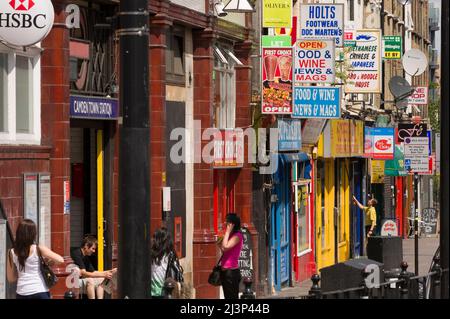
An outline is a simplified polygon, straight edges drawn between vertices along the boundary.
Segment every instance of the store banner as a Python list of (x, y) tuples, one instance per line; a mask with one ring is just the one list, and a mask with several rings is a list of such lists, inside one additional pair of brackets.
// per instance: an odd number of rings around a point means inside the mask
[(327, 121), (326, 119), (317, 119), (311, 118), (313, 119), (306, 119), (302, 130), (302, 145), (314, 146), (317, 145), (319, 139), (322, 132)]
[(407, 102), (408, 100), (408, 104), (419, 105), (427, 105), (428, 103), (428, 87), (416, 87), (415, 90), (412, 95), (408, 97)]
[(324, 157), (328, 158), (362, 157), (364, 153), (364, 122), (357, 120), (330, 120), (327, 125), (324, 131)]
[(262, 114), (292, 114), (292, 48), (263, 48), (262, 69), (262, 77), (263, 81), (262, 86), (263, 95), (262, 102)]
[(345, 86), (345, 93), (381, 93), (381, 41), (381, 32), (378, 28), (374, 30), (357, 30), (355, 39), (356, 43), (356, 47), (348, 47), (346, 54), (346, 60), (349, 64), (349, 68), (347, 74), (347, 82)]
[(301, 132), (301, 121), (293, 119), (283, 119), (279, 118), (278, 121), (278, 135), (279, 133), (278, 142), (278, 151), (300, 151), (302, 145)]
[(214, 136), (214, 151), (213, 168), (238, 168), (242, 167), (244, 158), (244, 135), (242, 129), (215, 129), (216, 132)]
[(386, 59), (393, 60), (397, 59), (397, 60), (402, 58), (402, 53), (403, 49), (402, 44), (402, 37), (400, 36), (383, 36), (383, 58)]
[(294, 85), (297, 85), (307, 83), (334, 83), (335, 79), (335, 57), (334, 40), (298, 40), (295, 45), (294, 60)]
[(427, 137), (427, 124), (419, 123), (421, 124), (404, 123), (400, 123), (398, 124), (397, 135), (397, 143), (401, 143), (405, 141), (405, 138), (412, 137)]
[(262, 47), (272, 48), (281, 47), (291, 47), (291, 37), (287, 35), (273, 36), (262, 35)]
[(262, 28), (278, 28), (283, 27), (290, 28), (292, 27), (293, 5), (293, 0), (263, 0), (263, 15)]
[(332, 87), (310, 87), (296, 86), (294, 89), (294, 107), (292, 115), (293, 118), (340, 118), (340, 113), (341, 92), (340, 88)]
[(325, 39), (333, 38), (335, 41), (336, 47), (343, 47), (344, 23), (344, 4), (300, 4), (300, 16), (299, 27), (300, 31), (299, 38), (306, 39), (306, 38)]

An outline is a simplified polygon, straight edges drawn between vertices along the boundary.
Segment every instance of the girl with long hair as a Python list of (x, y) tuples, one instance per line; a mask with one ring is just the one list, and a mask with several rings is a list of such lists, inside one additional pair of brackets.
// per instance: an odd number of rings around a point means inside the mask
[(36, 245), (36, 240), (37, 230), (36, 225), (31, 219), (25, 219), (20, 222), (17, 229), (13, 248), (8, 252), (7, 273), (8, 282), (13, 282), (17, 281), (16, 299), (50, 299), (50, 295), (49, 290), (45, 283), (40, 270), (39, 252), (43, 258), (45, 258), (57, 264), (65, 262), (62, 257), (43, 245)]
[(221, 279), (222, 287), (225, 299), (238, 299), (239, 287), (241, 276), (238, 262), (243, 244), (243, 235), (241, 231), (241, 227), (240, 218), (234, 213), (229, 213), (226, 217), (226, 232), (221, 242), (220, 247), (223, 253), (221, 260)]

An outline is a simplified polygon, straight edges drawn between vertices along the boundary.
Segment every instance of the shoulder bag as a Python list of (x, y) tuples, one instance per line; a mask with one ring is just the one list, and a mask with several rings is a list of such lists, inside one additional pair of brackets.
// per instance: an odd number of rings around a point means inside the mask
[(58, 279), (48, 264), (47, 264), (42, 256), (38, 245), (36, 245), (37, 253), (39, 258), (40, 270), (41, 273), (43, 277), (44, 281), (46, 285), (49, 289), (51, 288), (57, 283)]
[(214, 286), (220, 286), (221, 284), (220, 274), (221, 272), (221, 267), (220, 263), (222, 259), (223, 255), (222, 253), (222, 255), (217, 263), (214, 267), (212, 271), (209, 275), (208, 279), (208, 283)]

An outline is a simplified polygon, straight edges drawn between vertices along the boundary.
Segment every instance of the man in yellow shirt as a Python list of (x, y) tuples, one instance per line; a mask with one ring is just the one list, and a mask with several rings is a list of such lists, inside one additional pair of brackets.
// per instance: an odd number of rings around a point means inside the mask
[(355, 205), (356, 205), (365, 212), (365, 224), (366, 236), (368, 237), (372, 236), (375, 230), (376, 222), (376, 214), (375, 205), (377, 204), (377, 200), (375, 199), (370, 199), (368, 202), (368, 206), (363, 206), (353, 195), (353, 201)]

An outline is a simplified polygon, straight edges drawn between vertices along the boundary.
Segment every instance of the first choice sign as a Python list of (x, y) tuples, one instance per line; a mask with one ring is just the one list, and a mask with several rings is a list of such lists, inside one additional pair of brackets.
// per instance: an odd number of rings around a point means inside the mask
[(0, 39), (5, 41), (10, 44), (18, 46), (29, 46), (39, 42), (46, 37), (52, 28), (54, 20), (54, 10), (51, 0), (0, 0)]

